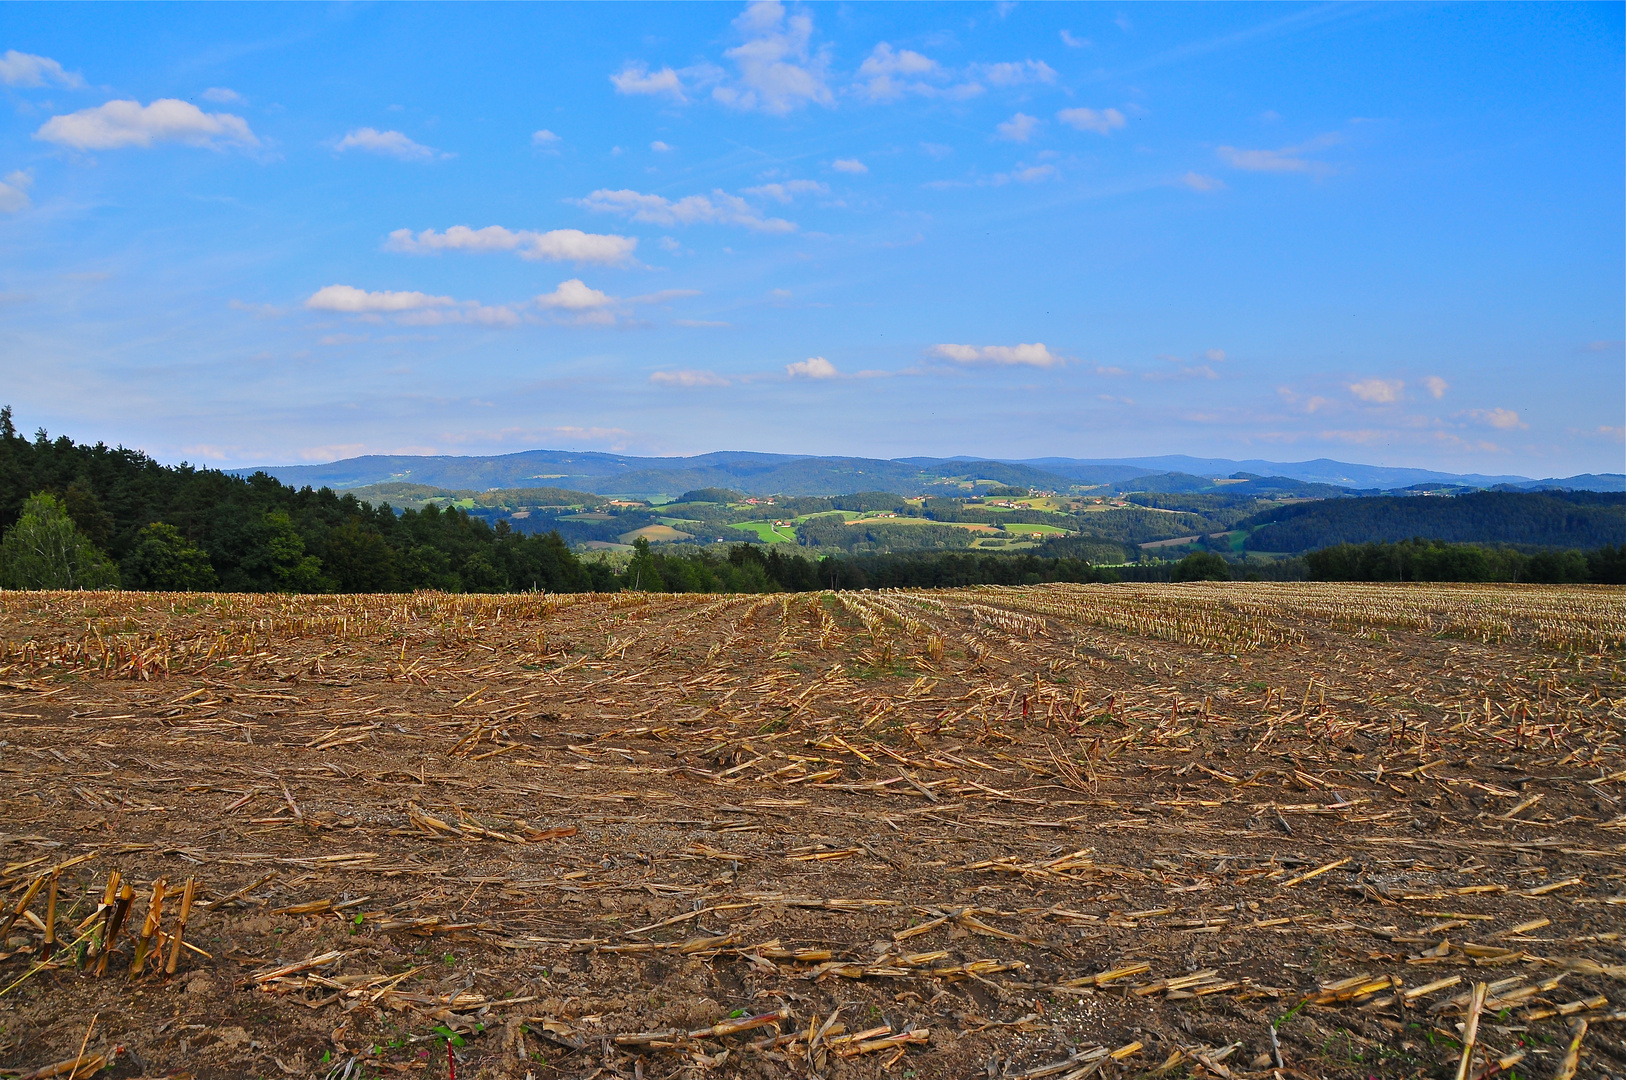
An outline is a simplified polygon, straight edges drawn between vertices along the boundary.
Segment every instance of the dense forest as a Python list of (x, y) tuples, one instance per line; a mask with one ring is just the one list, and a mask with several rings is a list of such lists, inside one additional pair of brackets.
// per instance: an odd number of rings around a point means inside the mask
[(51, 438), (42, 430), (31, 440), (17, 435), (9, 408), (0, 409), (0, 530), (16, 526), (31, 495), (47, 493), (63, 508), (79, 534), (116, 563), (123, 588), (216, 588), (229, 591), (370, 592), (425, 588), (464, 591), (611, 589), (618, 585), (608, 568), (578, 559), (555, 534), (525, 535), (482, 522), (456, 509), (396, 512), (386, 504), (375, 506), (328, 490), (294, 490), (261, 473), (245, 479), (212, 470), (165, 466), (137, 451)]
[(1415, 539), (1393, 543), (1342, 544), (1310, 552), (1303, 558), (1313, 580), (1388, 582), (1415, 581), (1456, 582), (1505, 582), (1626, 584), (1626, 546), (1604, 546), (1585, 553), (1579, 550), (1541, 550), (1530, 552), (1504, 547), (1490, 547)]
[(1424, 496), (1345, 498), (1293, 504), (1269, 510), (1242, 523), (1253, 528), (1246, 549), (1263, 552), (1298, 552), (1349, 543), (1396, 542), (1419, 536), (1448, 543), (1498, 544), (1587, 549), (1626, 542), (1626, 494), (1574, 491), (1511, 492), (1483, 491), (1448, 498)]

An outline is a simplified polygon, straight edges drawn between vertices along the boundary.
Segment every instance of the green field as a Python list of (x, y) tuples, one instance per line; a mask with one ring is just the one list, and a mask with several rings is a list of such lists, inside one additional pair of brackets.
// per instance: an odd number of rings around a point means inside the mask
[(832, 510), (811, 514), (798, 515), (794, 520), (799, 523), (805, 521), (825, 517), (839, 517), (849, 522), (864, 515), (856, 511)]
[(1066, 535), (1070, 530), (1048, 524), (1026, 523), (1003, 523), (1002, 527), (1005, 532), (1012, 534), (1040, 535), (1044, 536), (1059, 535)]
[(776, 528), (772, 521), (755, 521), (730, 524), (730, 528), (753, 532), (765, 543), (795, 543), (797, 538), (793, 526), (780, 526)]

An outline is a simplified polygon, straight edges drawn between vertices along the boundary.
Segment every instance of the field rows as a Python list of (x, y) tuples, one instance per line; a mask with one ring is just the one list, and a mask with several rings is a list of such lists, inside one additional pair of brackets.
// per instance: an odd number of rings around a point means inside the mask
[[(1340, 586), (1221, 583), (733, 596), (280, 596), (0, 593), (0, 921), (19, 913), (0, 935), (0, 1073), (101, 1057), (114, 1075), (446, 1075), (449, 1037), (459, 1076), (1349, 1076), (1456, 1075), (1466, 1031), (1475, 1035), (1468, 1075), (1607, 1076), (1626, 1070), (1626, 912), (1625, 593), (1603, 588)], [(100, 909), (111, 871), (132, 887), (126, 923), (99, 978)], [(179, 892), (190, 877), (197, 893), (178, 949)], [(130, 969), (150, 922), (150, 958)]]

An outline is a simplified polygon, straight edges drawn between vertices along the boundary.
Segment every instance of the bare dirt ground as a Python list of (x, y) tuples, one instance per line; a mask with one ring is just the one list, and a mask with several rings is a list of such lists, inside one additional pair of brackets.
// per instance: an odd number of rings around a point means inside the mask
[[(0, 594), (0, 925), (0, 1073), (13, 1076), (458, 1077), (1341, 1077), (1626, 1076), (1626, 847), (1625, 591), (1594, 587), (1083, 586), (751, 597), (591, 596), (272, 597), (134, 594)], [(180, 948), (174, 941), (188, 880), (195, 889)]]

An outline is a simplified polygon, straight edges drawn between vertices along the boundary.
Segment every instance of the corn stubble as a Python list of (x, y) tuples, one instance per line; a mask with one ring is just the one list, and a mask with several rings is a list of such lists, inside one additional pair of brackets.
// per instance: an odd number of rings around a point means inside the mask
[(261, 596), (129, 593), (0, 593), (0, 1073), (26, 1076), (195, 1075), (732, 1076), (1603, 1076), (1625, 1063), (1625, 592), (1591, 587), (1221, 584), (959, 589), (757, 596)]

